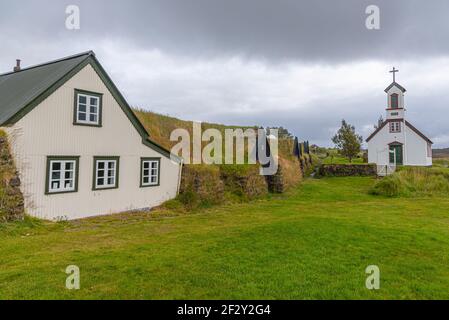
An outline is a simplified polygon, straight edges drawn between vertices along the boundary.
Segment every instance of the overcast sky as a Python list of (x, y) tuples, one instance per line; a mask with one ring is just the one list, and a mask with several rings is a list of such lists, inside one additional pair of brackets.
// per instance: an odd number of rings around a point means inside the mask
[[(22, 65), (28, 66), (92, 49), (131, 105), (184, 119), (242, 125), (284, 126), (299, 137), (320, 145), (331, 145), (330, 138), (344, 118), (355, 126), (365, 139), (370, 133), (379, 116), (385, 114), (386, 100), (384, 89), (393, 81), (388, 71), (394, 66), (400, 70), (396, 80), (407, 89), (406, 98), (408, 120), (432, 139), (437, 147), (449, 147), (449, 0), (422, 1), (334, 0), (234, 0), (50, 1), (10, 1), (0, 0), (0, 72), (11, 71), (17, 57), (23, 60)], [(81, 12), (80, 30), (68, 30), (65, 26), (67, 5), (78, 5)], [(368, 30), (365, 26), (367, 5), (377, 5), (380, 9), (380, 30)]]

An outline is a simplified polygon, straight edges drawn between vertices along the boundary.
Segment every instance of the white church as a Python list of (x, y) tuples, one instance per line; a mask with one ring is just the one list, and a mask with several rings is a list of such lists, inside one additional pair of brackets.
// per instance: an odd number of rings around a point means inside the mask
[(407, 90), (395, 81), (395, 73), (399, 71), (394, 68), (389, 72), (393, 73), (393, 82), (384, 90), (387, 94), (387, 101), (386, 118), (368, 138), (366, 141), (368, 144), (368, 159), (369, 163), (376, 163), (379, 167), (386, 166), (384, 167), (401, 165), (408, 166), (432, 166), (432, 146), (433, 142), (406, 119), (406, 110), (404, 102), (404, 94)]

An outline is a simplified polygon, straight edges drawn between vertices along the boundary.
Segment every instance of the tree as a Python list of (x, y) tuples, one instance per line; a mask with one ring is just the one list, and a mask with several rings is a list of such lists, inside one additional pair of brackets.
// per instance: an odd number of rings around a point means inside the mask
[(356, 157), (360, 151), (362, 142), (363, 140), (362, 136), (356, 134), (355, 127), (349, 124), (343, 119), (341, 127), (338, 131), (336, 135), (332, 138), (332, 142), (335, 144), (341, 155), (349, 159), (349, 162), (352, 162), (352, 159)]
[(288, 131), (289, 130), (281, 126), (279, 127), (268, 127), (266, 128), (267, 136), (270, 135), (270, 129), (277, 129), (278, 131), (278, 138), (281, 139), (293, 139), (293, 135)]
[(384, 121), (383, 117), (381, 115), (380, 118), (379, 117), (377, 125), (374, 125), (374, 128), (377, 129), (381, 127), (383, 125)]

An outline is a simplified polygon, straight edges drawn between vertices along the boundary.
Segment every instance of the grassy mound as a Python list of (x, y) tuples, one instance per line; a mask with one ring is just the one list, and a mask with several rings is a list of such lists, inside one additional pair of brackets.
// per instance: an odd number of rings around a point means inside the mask
[(220, 167), (221, 177), (225, 186), (225, 191), (232, 196), (244, 201), (258, 198), (268, 194), (268, 186), (265, 177), (259, 174), (259, 165), (221, 165)]
[(207, 165), (186, 165), (183, 169), (180, 193), (178, 197), (179, 201), (188, 209), (193, 209), (199, 207), (206, 207), (221, 203), (224, 198), (224, 185), (222, 179), (221, 181), (219, 166)]
[(449, 195), (449, 170), (445, 168), (434, 168), (412, 167), (403, 167), (393, 174), (378, 181), (372, 188), (371, 193), (377, 195), (382, 195), (390, 197), (403, 196), (411, 196), (422, 195), (426, 196), (439, 195)]
[[(194, 208), (202, 204), (210, 204), (222, 202), (223, 192), (239, 201), (244, 200), (251, 200), (267, 193), (267, 188), (265, 178), (259, 175), (259, 169), (257, 165), (226, 165), (208, 166), (188, 165), (184, 167), (185, 172), (181, 184), (181, 193), (180, 197), (185, 205)], [(269, 189), (273, 192), (283, 192), (299, 183), (304, 175), (301, 169), (308, 175), (314, 170), (308, 155), (304, 155), (300, 162), (293, 154), (294, 144), (294, 139), (283, 138), (278, 140), (279, 158), (279, 172), (269, 180)], [(192, 137), (192, 121), (186, 121), (148, 111), (135, 109), (134, 112), (148, 131), (153, 140), (168, 149), (172, 148), (178, 142), (170, 141), (170, 135), (173, 130), (180, 128), (187, 130)], [(223, 136), (226, 129), (236, 129), (240, 127), (211, 123), (202, 122), (202, 132), (208, 129), (217, 129)], [(248, 144), (246, 140), (244, 156), (247, 162)], [(247, 126), (240, 129), (257, 129), (259, 126)], [(210, 200), (206, 195), (207, 191), (214, 195)], [(202, 141), (203, 148), (209, 143)], [(224, 142), (223, 144), (223, 164), (224, 160)]]

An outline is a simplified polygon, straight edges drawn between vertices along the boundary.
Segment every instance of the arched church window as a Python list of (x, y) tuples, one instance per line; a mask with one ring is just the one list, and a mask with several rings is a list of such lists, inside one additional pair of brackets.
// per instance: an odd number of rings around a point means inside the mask
[(398, 109), (399, 107), (398, 94), (394, 93), (395, 94), (391, 94), (391, 108), (394, 109)]

